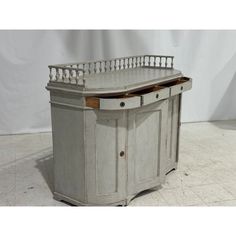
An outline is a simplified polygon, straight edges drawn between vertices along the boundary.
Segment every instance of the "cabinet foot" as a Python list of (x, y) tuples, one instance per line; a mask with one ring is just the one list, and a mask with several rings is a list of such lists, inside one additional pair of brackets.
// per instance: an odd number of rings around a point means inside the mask
[(177, 169), (177, 163), (175, 163), (167, 169), (166, 174), (167, 175), (171, 172)]

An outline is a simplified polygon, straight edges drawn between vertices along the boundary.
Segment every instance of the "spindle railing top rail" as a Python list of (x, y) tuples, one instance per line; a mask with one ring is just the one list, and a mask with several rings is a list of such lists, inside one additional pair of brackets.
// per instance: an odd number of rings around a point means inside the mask
[(67, 83), (76, 85), (85, 86), (86, 79), (86, 75), (115, 71), (140, 67), (156, 68), (161, 69), (173, 69), (173, 62), (174, 56), (154, 55), (143, 55), (141, 56), (135, 56), (116, 58), (111, 59), (107, 60), (102, 60), (86, 62), (75, 63), (52, 65), (48, 66), (50, 71), (49, 75), (50, 81), (57, 82)]

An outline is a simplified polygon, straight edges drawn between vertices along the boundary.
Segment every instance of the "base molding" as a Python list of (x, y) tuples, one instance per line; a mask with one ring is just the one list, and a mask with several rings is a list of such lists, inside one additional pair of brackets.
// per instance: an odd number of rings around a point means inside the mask
[(124, 199), (118, 202), (110, 203), (99, 204), (93, 203), (88, 203), (82, 202), (78, 200), (74, 199), (63, 194), (59, 193), (55, 191), (54, 190), (53, 197), (54, 199), (58, 201), (63, 201), (71, 204), (75, 206), (127, 206), (137, 195), (146, 190), (152, 190), (159, 189), (161, 185), (159, 185), (146, 189), (134, 194), (128, 196)]
[(127, 200), (125, 199), (121, 201), (109, 204), (98, 204), (90, 203), (92, 204), (82, 202), (74, 199), (70, 197), (69, 197), (57, 192), (54, 192), (53, 195), (54, 199), (58, 201), (63, 201), (73, 204), (71, 205), (80, 206), (119, 206), (117, 205), (123, 206), (127, 206)]

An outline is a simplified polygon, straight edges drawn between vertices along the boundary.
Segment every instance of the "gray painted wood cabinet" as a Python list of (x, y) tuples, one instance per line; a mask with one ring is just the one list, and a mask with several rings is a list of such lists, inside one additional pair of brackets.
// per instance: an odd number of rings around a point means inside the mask
[(54, 198), (66, 201), (76, 205), (127, 205), (132, 198), (142, 191), (159, 186), (164, 183), (166, 174), (177, 167), (178, 156), (180, 118), (182, 92), (191, 89), (192, 79), (183, 76), (181, 72), (173, 68), (173, 56), (144, 55), (140, 56), (111, 59), (112, 60), (49, 66), (50, 72), (50, 80), (46, 87), (50, 92), (51, 112), (53, 139), (54, 173)]

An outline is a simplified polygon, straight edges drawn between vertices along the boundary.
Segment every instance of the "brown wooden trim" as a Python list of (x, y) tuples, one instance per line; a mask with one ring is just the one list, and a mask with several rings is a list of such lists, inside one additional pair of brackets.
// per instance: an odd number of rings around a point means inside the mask
[(182, 77), (180, 78), (179, 78), (173, 81), (169, 82), (162, 83), (161, 86), (165, 87), (169, 87), (180, 84), (184, 83), (190, 80), (190, 79), (186, 77)]
[(85, 98), (86, 102), (86, 106), (89, 107), (97, 109), (99, 109), (100, 105), (99, 98), (95, 97), (87, 97)]
[(137, 91), (132, 93), (132, 94), (137, 95), (142, 95), (157, 91), (158, 91), (165, 88), (164, 86), (154, 85), (154, 86), (140, 90)]

